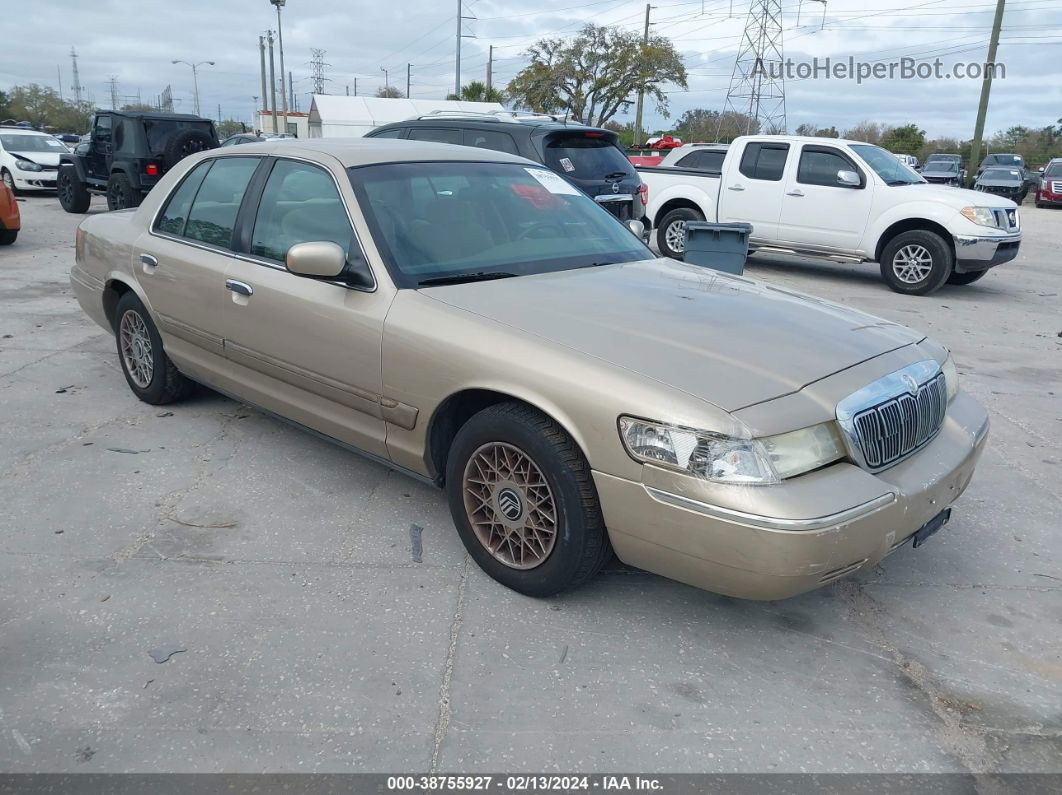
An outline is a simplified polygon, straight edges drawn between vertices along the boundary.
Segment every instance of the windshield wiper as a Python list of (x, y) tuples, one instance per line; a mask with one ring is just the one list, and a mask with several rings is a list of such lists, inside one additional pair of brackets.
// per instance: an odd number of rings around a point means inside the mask
[(917, 184), (924, 184), (919, 182), (913, 182), (905, 180), (892, 180), (885, 182), (889, 186), (910, 185)]
[(517, 274), (506, 272), (481, 272), (462, 273), (433, 277), (422, 280), (418, 282), (418, 286), (428, 286), (437, 285), (456, 284), (468, 282), (483, 281), (515, 277)]

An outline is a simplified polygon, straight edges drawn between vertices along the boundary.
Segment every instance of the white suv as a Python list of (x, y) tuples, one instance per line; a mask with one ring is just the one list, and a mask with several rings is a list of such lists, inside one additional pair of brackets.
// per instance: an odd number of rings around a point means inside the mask
[(29, 129), (10, 127), (0, 127), (0, 179), (16, 193), (24, 191), (55, 190), (60, 156), (70, 151), (62, 142), (50, 135)]

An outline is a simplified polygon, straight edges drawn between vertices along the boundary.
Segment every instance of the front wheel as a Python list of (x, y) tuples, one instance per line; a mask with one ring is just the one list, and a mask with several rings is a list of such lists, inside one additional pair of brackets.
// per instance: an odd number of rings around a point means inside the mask
[(950, 247), (940, 235), (928, 230), (912, 230), (898, 235), (888, 242), (883, 249), (880, 264), (882, 278), (891, 289), (899, 293), (920, 296), (934, 292), (946, 283), (953, 270), (953, 255)]
[(0, 178), (3, 182), (11, 191), (15, 195), (20, 195), (20, 191), (16, 187), (11, 173), (7, 169), (3, 169), (0, 173)]
[(129, 291), (121, 297), (116, 308), (115, 321), (115, 334), (120, 363), (130, 389), (140, 400), (153, 405), (161, 405), (182, 399), (192, 392), (194, 384), (180, 372), (165, 353), (159, 333), (149, 314), (135, 293)]
[(699, 212), (691, 208), (677, 208), (667, 213), (661, 220), (657, 233), (657, 244), (662, 254), (668, 257), (679, 260), (683, 259), (686, 240), (686, 228), (689, 221), (703, 221), (705, 217)]
[(82, 214), (88, 211), (91, 201), (91, 197), (83, 182), (78, 177), (74, 168), (70, 166), (61, 166), (57, 179), (57, 191), (59, 200), (62, 207), (68, 213)]
[(451, 514), (467, 552), (487, 574), (507, 587), (530, 596), (545, 597), (580, 585), (593, 577), (612, 554), (589, 464), (573, 439), (553, 420), (526, 404), (512, 402), (494, 405), (474, 415), (457, 433), (447, 459), (446, 480)]

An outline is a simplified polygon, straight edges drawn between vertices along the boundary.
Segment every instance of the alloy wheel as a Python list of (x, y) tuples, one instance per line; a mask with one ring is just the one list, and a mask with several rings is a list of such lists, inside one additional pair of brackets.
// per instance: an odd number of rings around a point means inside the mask
[(119, 331), (120, 350), (125, 367), (131, 379), (138, 388), (147, 389), (152, 380), (154, 363), (151, 340), (146, 323), (138, 312), (130, 310), (125, 312), (120, 320)]
[(522, 570), (532, 569), (544, 563), (554, 548), (557, 535), (557, 511), (554, 497), (543, 473), (531, 457), (515, 446), (504, 442), (490, 442), (481, 446), (469, 457), (464, 470), (462, 492), (467, 518), (478, 540), (496, 560), (511, 568)]
[(894, 256), (892, 266), (894, 273), (899, 280), (908, 284), (915, 284), (923, 281), (930, 276), (933, 266), (933, 257), (923, 245), (911, 244), (900, 249)]
[(685, 220), (680, 220), (669, 225), (665, 231), (665, 241), (668, 247), (673, 251), (680, 253), (684, 252), (687, 223)]

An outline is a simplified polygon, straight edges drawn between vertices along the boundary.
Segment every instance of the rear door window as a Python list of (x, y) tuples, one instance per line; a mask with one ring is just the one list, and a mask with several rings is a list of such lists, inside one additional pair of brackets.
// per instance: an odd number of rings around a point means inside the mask
[(512, 136), (507, 133), (488, 130), (465, 130), (463, 134), (463, 143), (467, 146), (489, 149), (514, 154), (518, 154), (517, 146)]
[(607, 177), (613, 180), (619, 175), (628, 180), (638, 180), (633, 165), (619, 148), (598, 132), (554, 134), (547, 138), (544, 148), (544, 162), (550, 169), (576, 183), (603, 182)]
[(207, 173), (194, 199), (184, 231), (184, 237), (223, 248), (231, 248), (235, 223), (245, 191), (260, 161), (259, 157), (226, 157), (213, 160), (213, 164)]
[(461, 144), (461, 131), (457, 129), (445, 128), (421, 128), (419, 127), (410, 129), (408, 139), (455, 144)]
[(783, 175), (789, 148), (788, 144), (752, 142), (746, 145), (739, 168), (742, 174), (752, 179), (771, 181), (780, 181)]

